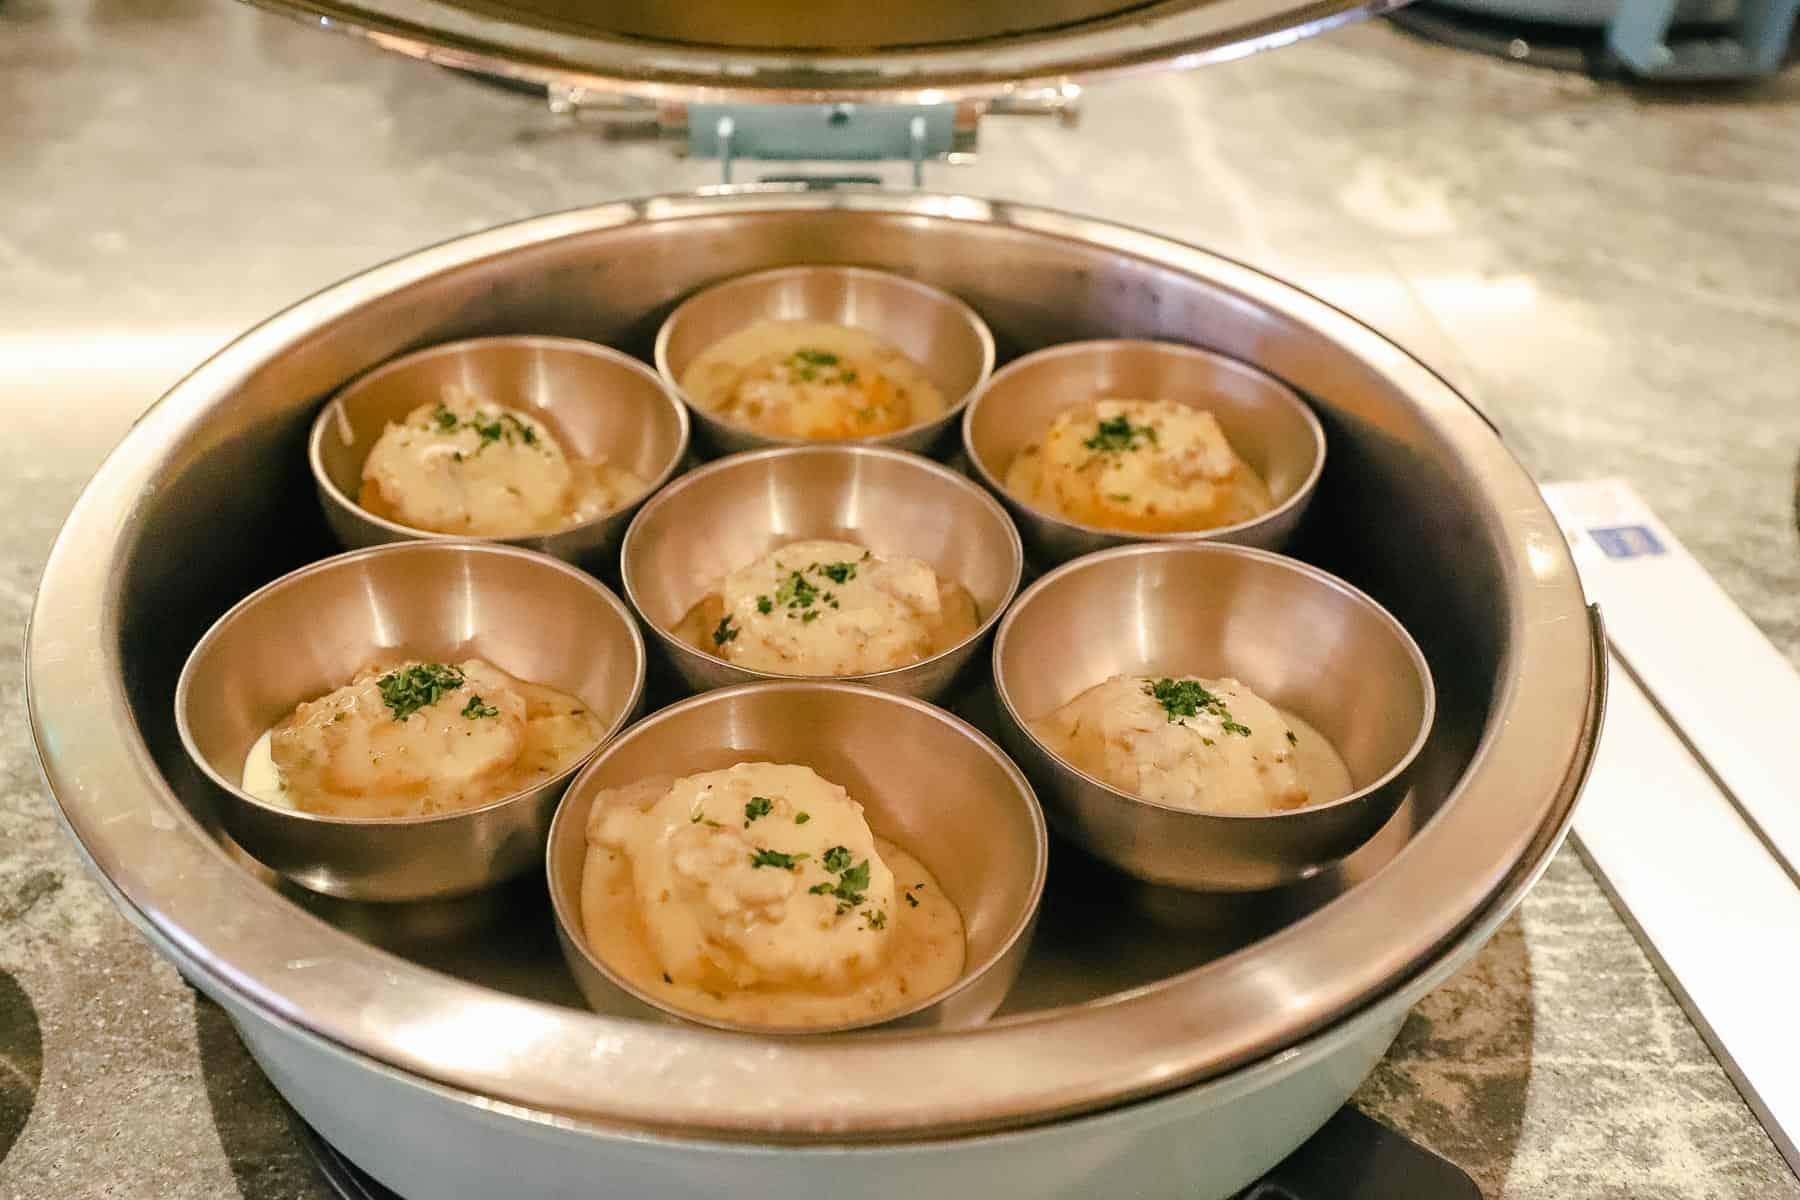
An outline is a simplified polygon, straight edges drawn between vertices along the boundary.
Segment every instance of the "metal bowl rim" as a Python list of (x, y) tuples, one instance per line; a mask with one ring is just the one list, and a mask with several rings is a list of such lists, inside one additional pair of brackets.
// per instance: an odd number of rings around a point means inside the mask
[[(749, 677), (744, 682), (836, 682), (852, 684), (891, 679), (927, 667), (978, 644), (1004, 617), (1018, 598), (1024, 567), (1023, 541), (1011, 517), (989, 492), (953, 470), (923, 456), (889, 447), (834, 442), (766, 447), (728, 455), (687, 472), (650, 498), (633, 518), (620, 544), (620, 578), (630, 607), (668, 651), (709, 663), (722, 664)], [(631, 562), (634, 543), (654, 506), (673, 502), (682, 492), (709, 477), (756, 460), (816, 455), (874, 456), (904, 462), (910, 467), (924, 470), (977, 496), (1006, 532), (1012, 557), (1011, 580), (1001, 599), (970, 635), (938, 653), (908, 664), (879, 671), (840, 676), (814, 676), (770, 672), (721, 659), (683, 641), (650, 616), (636, 593)]]
[[(598, 579), (550, 555), (485, 539), (441, 539), (396, 542), (344, 552), (308, 563), (259, 587), (232, 606), (210, 626), (187, 656), (177, 681), (174, 702), (177, 731), (188, 758), (218, 787), (231, 794), (236, 800), (281, 817), (324, 826), (367, 827), (404, 827), (451, 823), (516, 804), (545, 789), (573, 779), (612, 739), (629, 726), (643, 697), (647, 672), (647, 651), (630, 608)], [(625, 706), (591, 749), (557, 775), (478, 806), (446, 812), (403, 817), (353, 817), (326, 815), (272, 804), (252, 795), (220, 774), (196, 745), (189, 727), (188, 713), (193, 664), (235, 618), (277, 592), (304, 583), (307, 578), (365, 558), (431, 551), (443, 552), (450, 550), (496, 554), (530, 561), (535, 568), (548, 567), (564, 573), (600, 595), (619, 618), (633, 646), (634, 675)]]
[[(1324, 470), (1328, 445), (1320, 418), (1295, 390), (1268, 372), (1230, 356), (1186, 343), (1154, 339), (1110, 338), (1052, 344), (1016, 358), (990, 375), (962, 411), (961, 439), (964, 452), (986, 486), (1049, 525), (1090, 535), (1140, 542), (1187, 544), (1210, 542), (1255, 530), (1284, 518), (1309, 503)], [(1153, 532), (1125, 531), (1071, 520), (1023, 500), (992, 473), (984, 457), (975, 447), (972, 429), (977, 407), (996, 384), (1017, 368), (1046, 359), (1111, 347), (1151, 347), (1159, 351), (1207, 359), (1238, 374), (1247, 375), (1278, 393), (1280, 403), (1291, 404), (1307, 425), (1314, 445), (1310, 469), (1291, 495), (1265, 513), (1233, 524), (1202, 529)]]
[[(423, 346), (374, 365), (334, 391), (316, 414), (307, 438), (307, 461), (316, 485), (335, 504), (357, 518), (408, 540), (479, 542), (500, 545), (529, 545), (589, 530), (647, 501), (679, 471), (688, 451), (692, 431), (687, 404), (671, 394), (664, 378), (641, 360), (604, 344), (566, 336), (528, 334), (524, 335), (485, 335)], [(620, 504), (585, 520), (548, 531), (502, 535), (484, 535), (449, 533), (419, 528), (373, 513), (345, 494), (324, 468), (321, 446), (330, 426), (333, 411), (346, 397), (392, 373), (440, 355), (498, 343), (558, 349), (586, 354), (629, 369), (653, 381), (675, 415), (679, 430), (674, 454), (644, 490)]]
[[(959, 419), (994, 374), (997, 354), (992, 331), (978, 311), (951, 292), (895, 272), (851, 264), (810, 263), (762, 269), (714, 281), (684, 297), (659, 325), (653, 352), (656, 372), (664, 385), (703, 426), (763, 440), (771, 448), (830, 445), (885, 447), (896, 440), (940, 427), (946, 428)], [(724, 419), (696, 403), (680, 385), (668, 363), (668, 345), (677, 322), (686, 309), (716, 291), (737, 284), (819, 272), (880, 279), (900, 284), (938, 299), (957, 311), (975, 334), (981, 353), (981, 365), (974, 382), (939, 415), (892, 431), (852, 438), (809, 438), (765, 433)]]
[[(1229, 543), (1205, 542), (1180, 544), (1129, 544), (1083, 555), (1060, 565), (1037, 580), (1019, 596), (997, 628), (992, 651), (992, 671), (995, 693), (1006, 717), (1051, 764), (1121, 801), (1182, 817), (1239, 822), (1296, 821), (1367, 799), (1405, 775), (1427, 743), (1436, 723), (1436, 684), (1425, 657), (1410, 633), (1386, 608), (1348, 582), (1313, 565), (1272, 551)], [(1046, 745), (1014, 705), (1001, 665), (1002, 650), (1014, 618), (1041, 591), (1081, 569), (1099, 566), (1112, 559), (1165, 554), (1216, 554), (1260, 560), (1294, 572), (1312, 583), (1339, 592), (1374, 614), (1399, 639), (1422, 685), (1423, 711), (1419, 728), (1405, 753), (1380, 777), (1335, 800), (1271, 813), (1216, 812), (1184, 808), (1135, 795), (1080, 769)]]
[[(702, 692), (670, 705), (633, 724), (617, 738), (601, 745), (560, 797), (551, 821), (544, 857), (554, 918), (566, 942), (613, 985), (646, 1005), (690, 1023), (729, 1033), (763, 1036), (812, 1038), (890, 1025), (943, 1002), (972, 987), (1010, 954), (1018, 942), (1032, 931), (1046, 883), (1049, 851), (1047, 825), (1034, 790), (1018, 765), (979, 730), (951, 712), (913, 697), (856, 684), (822, 679), (790, 679), (783, 682), (749, 682)], [(688, 711), (748, 695), (766, 695), (796, 691), (831, 691), (859, 695), (916, 709), (974, 744), (1002, 769), (1013, 786), (1015, 799), (1022, 800), (1033, 830), (1034, 871), (1023, 914), (1006, 932), (998, 947), (973, 967), (966, 963), (963, 974), (951, 985), (902, 1008), (876, 1018), (820, 1027), (788, 1028), (732, 1022), (689, 1013), (647, 994), (615, 972), (587, 943), (583, 923), (570, 917), (555, 881), (560, 877), (553, 848), (574, 796), (600, 768), (603, 758), (641, 734)]]

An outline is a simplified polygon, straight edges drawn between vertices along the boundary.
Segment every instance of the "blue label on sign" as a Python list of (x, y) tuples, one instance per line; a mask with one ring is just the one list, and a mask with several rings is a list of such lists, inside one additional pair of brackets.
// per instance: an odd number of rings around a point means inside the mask
[(1618, 559), (1666, 554), (1666, 549), (1650, 528), (1642, 525), (1613, 527), (1591, 528), (1586, 531), (1592, 539), (1608, 557)]

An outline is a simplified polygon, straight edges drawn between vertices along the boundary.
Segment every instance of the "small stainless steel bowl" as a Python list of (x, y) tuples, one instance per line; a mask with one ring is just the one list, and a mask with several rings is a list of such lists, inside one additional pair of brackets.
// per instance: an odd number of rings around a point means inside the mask
[(762, 433), (722, 419), (690, 400), (680, 388), (680, 380), (695, 357), (723, 338), (761, 321), (813, 320), (854, 327), (886, 340), (910, 357), (941, 392), (948, 406), (944, 415), (884, 435), (851, 440), (852, 444), (884, 446), (923, 453), (942, 447), (972, 393), (987, 379), (995, 363), (994, 341), (986, 324), (972, 308), (942, 289), (886, 272), (851, 266), (818, 265), (777, 268), (736, 277), (702, 289), (677, 306), (659, 329), (653, 352), (657, 370), (687, 403), (698, 427), (697, 442), (716, 455), (778, 445), (821, 444), (816, 441)]
[[(993, 667), (1003, 740), (1038, 785), (1054, 828), (1087, 851), (1144, 881), (1198, 890), (1245, 891), (1270, 888), (1306, 878), (1361, 846), (1389, 819), (1407, 791), (1409, 770), (1431, 731), (1435, 708), (1434, 684), (1422, 652), (1398, 621), (1357, 589), (1311, 566), (1265, 551), (1217, 543), (1132, 545), (1087, 556), (1058, 568), (1028, 588), (1000, 624), (994, 644)], [(1183, 810), (1134, 796), (1071, 766), (1039, 739), (1030, 726), (1089, 688), (1119, 674), (1230, 676), (1319, 729), (1343, 755), (1356, 790), (1335, 801), (1271, 815), (1222, 815)]]
[(187, 753), (218, 789), (220, 823), (242, 848), (275, 871), (314, 891), (357, 900), (401, 901), (461, 895), (496, 883), (536, 865), (555, 803), (580, 764), (537, 786), (474, 809), (413, 818), (343, 818), (317, 815), (260, 801), (239, 787), (245, 757), (261, 734), (296, 707), (346, 683), (373, 661), (402, 654), (452, 661), (478, 656), (522, 679), (576, 695), (592, 708), (610, 739), (641, 704), (646, 654), (635, 622), (622, 602), (602, 584), (575, 568), (531, 551), (488, 543), (432, 540), (348, 552), (304, 567), (262, 587), (226, 612), (199, 641), (180, 674), (175, 701), (178, 730)]
[[(586, 998), (597, 1012), (628, 1016), (675, 1017), (742, 1032), (831, 1033), (878, 1024), (954, 1028), (980, 1023), (997, 1010), (1016, 978), (1029, 946), (1046, 877), (1048, 851), (1045, 823), (1029, 782), (995, 744), (959, 718), (922, 701), (851, 684), (796, 681), (745, 685), (694, 696), (638, 723), (604, 748), (570, 786), (552, 822), (547, 853), (548, 879), (563, 952)], [(735, 1024), (678, 1011), (628, 984), (588, 948), (580, 899), (589, 813), (599, 793), (657, 776), (682, 776), (757, 760), (805, 765), (844, 788), (863, 805), (872, 830), (915, 856), (927, 867), (964, 918), (967, 952), (964, 973), (953, 987), (876, 1020), (802, 1031)]]
[[(1324, 466), (1326, 442), (1322, 426), (1310, 407), (1292, 390), (1264, 372), (1235, 359), (1177, 343), (1134, 340), (1097, 340), (1056, 345), (1021, 357), (995, 373), (964, 410), (963, 447), (983, 482), (999, 496), (1017, 521), (1032, 559), (1049, 565), (1117, 545), (1146, 542), (1187, 543), (1213, 541), (1279, 549), (1293, 533), (1313, 495)], [(1060, 411), (1107, 396), (1181, 402), (1213, 413), (1234, 450), (1265, 480), (1276, 506), (1254, 520), (1206, 530), (1162, 533), (1123, 532), (1073, 521), (1020, 501), (1003, 482), (1014, 458), (1028, 443), (1041, 437)]]
[[(575, 339), (537, 336), (500, 336), (445, 343), (410, 353), (374, 368), (339, 391), (316, 416), (309, 440), (309, 460), (326, 518), (337, 540), (350, 549), (408, 540), (480, 540), (527, 547), (600, 570), (608, 570), (626, 526), (641, 504), (678, 470), (687, 452), (690, 432), (686, 409), (645, 364), (608, 347)], [(400, 421), (416, 407), (443, 397), (452, 388), (464, 389), (484, 401), (526, 411), (549, 427), (571, 458), (604, 460), (635, 473), (649, 485), (638, 497), (596, 518), (551, 533), (476, 539), (418, 529), (371, 513), (357, 502), (365, 459), (389, 423)]]
[(790, 680), (798, 677), (755, 670), (720, 659), (676, 637), (672, 628), (730, 572), (789, 542), (814, 538), (845, 539), (863, 544), (877, 554), (917, 557), (971, 592), (982, 620), (974, 635), (944, 652), (909, 666), (843, 679), (929, 700), (941, 695), (980, 646), (1017, 591), (1024, 566), (1019, 535), (1004, 510), (984, 490), (956, 472), (915, 455), (881, 448), (835, 444), (779, 448), (735, 455), (690, 472), (647, 502), (627, 532), (620, 557), (624, 592), (689, 687), (698, 690), (757, 680)]

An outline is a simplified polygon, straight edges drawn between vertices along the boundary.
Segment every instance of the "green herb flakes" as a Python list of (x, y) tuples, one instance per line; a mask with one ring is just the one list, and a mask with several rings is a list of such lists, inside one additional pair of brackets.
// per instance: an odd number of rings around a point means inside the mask
[(1142, 691), (1156, 700), (1163, 708), (1170, 723), (1182, 723), (1184, 719), (1197, 716), (1203, 712), (1218, 719), (1225, 733), (1248, 737), (1252, 731), (1234, 719), (1224, 701), (1194, 679), (1173, 680), (1169, 677), (1147, 682)]
[(471, 696), (468, 702), (461, 711), (461, 716), (468, 719), (478, 719), (495, 717), (499, 715), (499, 708), (484, 704), (481, 696), (476, 694)]
[(756, 605), (758, 612), (765, 615), (770, 613), (773, 608), (773, 602), (770, 596), (766, 595), (759, 595), (756, 599)]
[(862, 914), (870, 929), (877, 930), (883, 930), (887, 922), (887, 915), (885, 910), (863, 910)]
[(908, 905), (917, 908), (920, 903), (910, 890), (901, 894)]
[(803, 825), (808, 823), (811, 819), (810, 814), (804, 811), (797, 814), (794, 819), (796, 825)]
[(1097, 423), (1095, 434), (1083, 442), (1084, 448), (1105, 452), (1118, 452), (1132, 450), (1147, 442), (1153, 444), (1157, 441), (1157, 433), (1153, 426), (1133, 426), (1127, 417), (1120, 416)]
[(826, 870), (835, 873), (843, 872), (851, 865), (852, 857), (850, 852), (845, 846), (832, 846), (823, 855), (822, 862)]
[(806, 853), (790, 854), (768, 849), (759, 849), (752, 854), (750, 860), (753, 868), (772, 867), (787, 870), (795, 869), (799, 862), (809, 857)]
[(745, 827), (755, 820), (770, 814), (773, 809), (773, 803), (770, 798), (761, 796), (753, 796), (744, 808), (745, 820)]
[(775, 604), (791, 609), (802, 609), (811, 607), (817, 596), (817, 589), (805, 579), (801, 572), (795, 571), (790, 573), (788, 578), (778, 589), (774, 597)]
[(726, 643), (735, 639), (741, 630), (733, 626), (731, 615), (725, 615), (711, 635), (716, 647), (721, 647)]
[(851, 562), (841, 561), (825, 564), (818, 568), (819, 572), (828, 578), (834, 583), (841, 585), (855, 578), (858, 564)]
[(1286, 738), (1290, 745), (1297, 745), (1298, 739), (1296, 734), (1291, 729), (1285, 733)]
[(459, 669), (440, 663), (414, 664), (383, 676), (376, 682), (383, 701), (392, 712), (394, 720), (403, 721), (419, 709), (433, 705), (446, 693), (462, 686), (465, 677)]

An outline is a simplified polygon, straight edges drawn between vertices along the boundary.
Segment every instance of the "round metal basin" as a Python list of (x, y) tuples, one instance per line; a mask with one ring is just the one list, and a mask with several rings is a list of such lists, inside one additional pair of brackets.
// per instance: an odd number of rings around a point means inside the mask
[[(558, 1194), (606, 1178), (624, 1195), (793, 1195), (855, 1171), (859, 1195), (988, 1195), (997, 1176), (1034, 1195), (1227, 1195), (1283, 1156), (1337, 1107), (1386, 1047), (1411, 1003), (1477, 949), (1543, 867), (1565, 831), (1601, 719), (1604, 659), (1566, 547), (1534, 486), (1481, 417), (1426, 368), (1345, 314), (1267, 275), (1167, 239), (1054, 212), (951, 196), (757, 191), (618, 203), (526, 221), (424, 250), (328, 289), (257, 327), (189, 375), (134, 427), (78, 501), (45, 570), (27, 646), (30, 719), (48, 778), (72, 832), (125, 911), (239, 1022), (260, 1060), (303, 1114), (381, 1181), (409, 1195)], [(583, 1009), (523, 891), (498, 915), (409, 916), (285, 893), (226, 843), (209, 789), (175, 736), (173, 696), (183, 658), (212, 620), (257, 586), (331, 549), (306, 468), (305, 434), (325, 398), (370, 366), (426, 344), (504, 332), (586, 336), (647, 358), (659, 322), (685, 295), (727, 276), (801, 261), (852, 262), (911, 275), (958, 295), (990, 322), (1003, 359), (1056, 342), (1109, 336), (1185, 340), (1258, 365), (1312, 403), (1331, 443), (1326, 472), (1290, 552), (1356, 584), (1409, 628), (1438, 683), (1438, 717), (1397, 814), (1361, 852), (1298, 888), (1180, 908), (1055, 845), (1037, 941), (999, 1018), (977, 1029), (787, 1041), (597, 1016)], [(979, 726), (992, 715), (980, 685), (953, 704)]]

